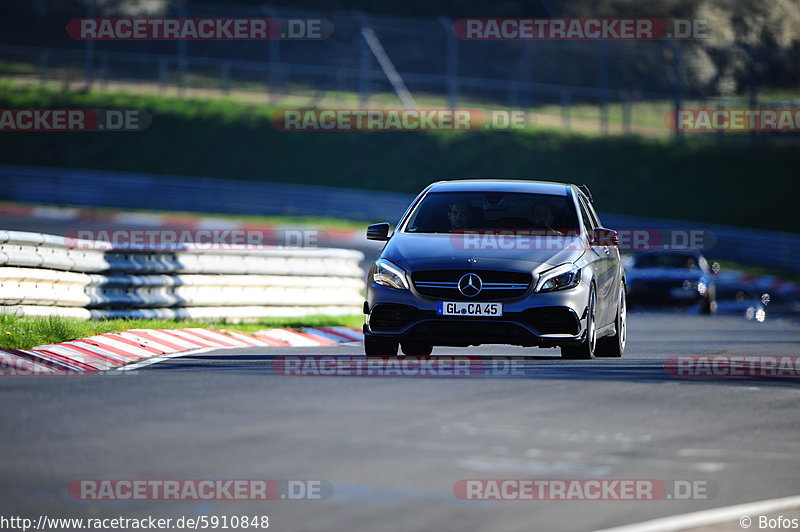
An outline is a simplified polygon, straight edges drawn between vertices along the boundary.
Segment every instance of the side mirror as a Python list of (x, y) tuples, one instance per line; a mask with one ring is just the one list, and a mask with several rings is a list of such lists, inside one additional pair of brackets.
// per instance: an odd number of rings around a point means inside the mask
[(383, 222), (381, 223), (375, 224), (368, 226), (366, 234), (366, 238), (369, 240), (382, 241), (389, 241), (389, 236), (390, 224), (387, 222)]
[(613, 230), (605, 228), (597, 228), (590, 232), (590, 241), (593, 245), (604, 246), (612, 246), (617, 247), (619, 244), (619, 237), (617, 232)]

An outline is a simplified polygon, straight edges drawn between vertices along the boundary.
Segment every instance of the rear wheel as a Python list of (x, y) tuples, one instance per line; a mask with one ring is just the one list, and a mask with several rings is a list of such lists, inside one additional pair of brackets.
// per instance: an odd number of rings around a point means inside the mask
[(400, 346), (403, 353), (408, 356), (425, 357), (431, 355), (432, 351), (432, 345), (419, 342), (411, 341), (405, 341), (401, 342)]
[(614, 335), (609, 337), (605, 337), (597, 340), (597, 346), (596, 357), (622, 357), (625, 349), (627, 329), (627, 307), (625, 286), (623, 282), (620, 289), (620, 294), (615, 325), (616, 331)]
[(589, 303), (588, 305), (586, 331), (585, 338), (581, 343), (574, 345), (561, 347), (561, 354), (562, 358), (571, 359), (590, 359), (594, 358), (597, 341), (596, 332), (595, 309), (596, 311), (596, 297), (594, 285), (592, 285), (590, 289)]
[(364, 340), (364, 351), (367, 357), (396, 356), (399, 342), (395, 339), (391, 338), (381, 338), (369, 335), (365, 335)]

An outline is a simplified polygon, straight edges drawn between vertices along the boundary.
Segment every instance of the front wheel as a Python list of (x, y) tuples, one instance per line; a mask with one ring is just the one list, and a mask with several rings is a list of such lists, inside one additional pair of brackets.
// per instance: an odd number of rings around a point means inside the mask
[(601, 357), (622, 357), (625, 349), (627, 330), (627, 315), (626, 292), (624, 283), (622, 283), (620, 290), (620, 294), (615, 325), (616, 331), (613, 336), (602, 338), (597, 341), (597, 349), (596, 356)]
[(594, 285), (591, 285), (587, 314), (586, 333), (583, 341), (579, 344), (561, 347), (561, 357), (567, 359), (590, 359), (594, 358), (597, 341), (595, 316), (596, 306), (596, 295)]
[(396, 356), (399, 343), (396, 339), (390, 338), (381, 338), (369, 335), (364, 335), (364, 352), (367, 357)]

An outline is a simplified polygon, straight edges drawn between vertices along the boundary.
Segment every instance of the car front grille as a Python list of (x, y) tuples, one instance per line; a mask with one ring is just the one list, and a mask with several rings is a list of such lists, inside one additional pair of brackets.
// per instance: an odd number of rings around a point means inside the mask
[[(532, 281), (532, 275), (526, 273), (486, 270), (430, 270), (413, 272), (411, 277), (415, 288), (422, 295), (437, 298), (455, 300), (499, 300), (520, 297), (526, 293)], [(467, 297), (458, 290), (458, 283), (461, 278), (468, 273), (476, 274), (481, 278), (483, 285), (482, 289), (475, 297)]]

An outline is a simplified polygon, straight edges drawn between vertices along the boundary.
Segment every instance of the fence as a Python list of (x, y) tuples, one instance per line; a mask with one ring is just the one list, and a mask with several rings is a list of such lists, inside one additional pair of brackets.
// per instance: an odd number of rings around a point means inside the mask
[(253, 249), (239, 248), (208, 250), (189, 245), (173, 249), (141, 249), (115, 248), (110, 243), (66, 238), (61, 236), (13, 231), (0, 231), (0, 311), (28, 315), (55, 315), (85, 319), (117, 318), (222, 319), (233, 322), (268, 317), (290, 317), (317, 314), (341, 315), (360, 313), (362, 304), (363, 272), (358, 265), (364, 255), (358, 251), (337, 249)]
[[(791, 32), (769, 24), (760, 16), (744, 17), (755, 26), (744, 31), (732, 10), (708, 22), (715, 36), (735, 35), (737, 40), (701, 39), (690, 41), (664, 39), (631, 41), (473, 41), (456, 38), (452, 18), (384, 16), (353, 11), (319, 11), (264, 5), (243, 6), (226, 3), (186, 3), (181, 0), (157, 0), (137, 6), (97, 0), (2, 0), (5, 16), (0, 21), (0, 75), (85, 87), (110, 85), (127, 90), (166, 91), (173, 88), (181, 95), (232, 94), (250, 101), (304, 107), (357, 106), (498, 107), (535, 109), (539, 125), (576, 130), (681, 137), (681, 130), (671, 131), (663, 125), (666, 112), (678, 108), (712, 108), (720, 105), (766, 109), (798, 106), (796, 99), (758, 101), (761, 79), (780, 87), (794, 85), (796, 48), (775, 44), (793, 38)], [(323, 20), (334, 29), (326, 40), (210, 41), (75, 41), (68, 38), (64, 23), (75, 17), (224, 17)], [(747, 136), (718, 134), (717, 139), (770, 138), (769, 134), (755, 132)], [(552, 2), (541, 3), (550, 18), (563, 16)], [(747, 35), (762, 35), (761, 41), (749, 42)], [(735, 91), (747, 92), (747, 97), (731, 97)]]
[[(287, 19), (325, 19), (335, 28), (329, 39), (300, 41), (283, 40), (228, 42), (219, 41), (135, 42), (71, 41), (63, 30), (64, 17), (120, 16), (111, 5), (90, 0), (62, 14), (54, 4), (9, 0), (17, 14), (0, 23), (4, 36), (0, 51), (5, 75), (61, 81), (66, 85), (151, 84), (162, 92), (174, 87), (181, 94), (218, 91), (221, 95), (236, 91), (263, 95), (266, 102), (308, 106), (426, 105), (450, 107), (486, 105), (547, 111), (548, 122), (559, 127), (668, 134), (660, 119), (671, 108), (681, 108), (683, 98), (705, 98), (719, 93), (697, 80), (720, 78), (713, 72), (689, 73), (697, 64), (712, 65), (715, 55), (668, 40), (638, 41), (467, 41), (458, 39), (452, 29), (453, 19), (378, 16), (349, 11), (314, 11), (265, 5), (247, 7), (224, 4), (184, 4), (178, 0), (166, 2), (158, 17), (265, 17)], [(22, 32), (11, 20), (35, 20), (38, 31)], [(589, 104), (591, 111), (584, 106), (572, 113), (574, 104)], [(750, 85), (755, 99), (756, 81)], [(635, 106), (636, 102), (648, 102), (649, 106)], [(755, 55), (744, 61), (757, 62)]]

